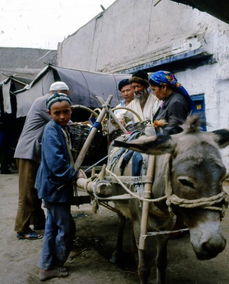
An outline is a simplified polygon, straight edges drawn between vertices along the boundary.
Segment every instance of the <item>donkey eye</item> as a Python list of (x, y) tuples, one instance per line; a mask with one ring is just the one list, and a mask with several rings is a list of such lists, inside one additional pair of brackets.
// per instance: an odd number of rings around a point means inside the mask
[(190, 188), (195, 188), (193, 183), (189, 180), (182, 178), (180, 178), (178, 179), (181, 184), (185, 186), (192, 187)]

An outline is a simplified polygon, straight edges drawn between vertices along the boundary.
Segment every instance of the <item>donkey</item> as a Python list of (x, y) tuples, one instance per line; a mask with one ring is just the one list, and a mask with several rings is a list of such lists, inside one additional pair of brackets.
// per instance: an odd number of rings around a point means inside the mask
[[(175, 220), (174, 216), (180, 216), (190, 232), (190, 240), (196, 255), (198, 259), (209, 259), (214, 257), (224, 250), (226, 243), (221, 231), (221, 222), (223, 210), (226, 203), (222, 183), (226, 176), (226, 170), (221, 158), (219, 148), (225, 148), (229, 143), (229, 131), (225, 129), (211, 132), (201, 132), (199, 129), (199, 121), (197, 117), (189, 117), (183, 126), (183, 132), (175, 135), (143, 136), (137, 139), (127, 142), (119, 140), (115, 140), (112, 147), (123, 147), (131, 150), (149, 155), (155, 155), (156, 163), (153, 176), (151, 198), (157, 198), (165, 196), (166, 197), (158, 202), (150, 202), (147, 226), (148, 232), (154, 232), (172, 230), (174, 226)], [(138, 248), (140, 233), (142, 206), (142, 202), (135, 198), (129, 200), (115, 201), (115, 207), (120, 211), (122, 215), (131, 219), (136, 243), (139, 252), (138, 273), (141, 284), (148, 283), (151, 266), (147, 259), (147, 254), (155, 261), (156, 271), (156, 284), (166, 283), (167, 247), (168, 235), (156, 234), (154, 238), (146, 237), (146, 249)], [(115, 154), (114, 148), (110, 153), (108, 164), (110, 172), (120, 175), (119, 163), (115, 164), (113, 159)], [(122, 168), (122, 175), (132, 175), (129, 165), (123, 170)], [(133, 187), (131, 191), (138, 191), (139, 196), (142, 197), (142, 186)], [(115, 189), (118, 195), (122, 190), (120, 185), (114, 184)]]

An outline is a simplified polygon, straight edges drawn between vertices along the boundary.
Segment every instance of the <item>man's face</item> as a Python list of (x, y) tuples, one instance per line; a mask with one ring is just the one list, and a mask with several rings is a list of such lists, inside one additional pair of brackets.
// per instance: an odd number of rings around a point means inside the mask
[(134, 97), (134, 90), (131, 84), (129, 84), (127, 85), (123, 87), (122, 86), (121, 93), (121, 94), (126, 103), (130, 103)]
[(134, 82), (131, 84), (134, 90), (134, 97), (137, 99), (141, 100), (145, 99), (148, 95), (148, 91), (146, 87), (143, 85), (139, 83), (135, 82)]
[(54, 121), (62, 126), (66, 126), (69, 121), (71, 118), (71, 114), (72, 112), (70, 104), (66, 101), (62, 101), (60, 102), (55, 102), (51, 107), (49, 111), (49, 113), (51, 117)]

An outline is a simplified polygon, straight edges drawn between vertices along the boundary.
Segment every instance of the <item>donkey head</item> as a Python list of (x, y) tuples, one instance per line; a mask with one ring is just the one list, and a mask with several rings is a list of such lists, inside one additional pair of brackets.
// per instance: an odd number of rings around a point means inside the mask
[(222, 162), (219, 147), (226, 147), (229, 143), (229, 131), (225, 129), (216, 131), (209, 133), (199, 131), (199, 122), (197, 117), (189, 117), (183, 126), (184, 132), (172, 136), (142, 137), (127, 143), (119, 141), (114, 142), (114, 146), (125, 147), (140, 152), (155, 155), (159, 155), (167, 153), (171, 153), (171, 162), (170, 181), (172, 189), (172, 193), (180, 200), (185, 200), (186, 205), (173, 205), (174, 212), (182, 216), (184, 221), (190, 230), (191, 243), (198, 258), (202, 259), (206, 259), (214, 257), (225, 248), (226, 242), (222, 235), (220, 225), (221, 218), (220, 209), (223, 203), (222, 182), (226, 175), (226, 170)]

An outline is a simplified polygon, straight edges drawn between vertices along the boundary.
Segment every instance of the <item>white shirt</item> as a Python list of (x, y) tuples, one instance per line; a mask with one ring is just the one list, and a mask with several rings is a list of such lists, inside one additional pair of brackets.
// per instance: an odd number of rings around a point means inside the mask
[[(126, 107), (131, 109), (137, 113), (141, 118), (143, 121), (148, 120), (152, 121), (153, 117), (158, 109), (160, 105), (160, 101), (151, 93), (150, 93), (146, 101), (143, 109), (141, 108), (140, 101), (137, 99), (136, 98), (131, 101)], [(137, 122), (139, 121), (137, 117), (133, 114), (127, 111), (126, 111), (125, 115), (129, 117), (132, 116), (132, 120), (135, 122)]]

